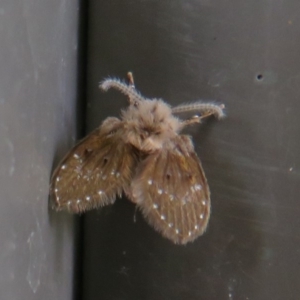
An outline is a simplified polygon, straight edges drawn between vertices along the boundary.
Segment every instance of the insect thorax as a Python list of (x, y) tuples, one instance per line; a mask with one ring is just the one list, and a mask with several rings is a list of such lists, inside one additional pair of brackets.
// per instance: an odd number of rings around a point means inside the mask
[(161, 148), (165, 142), (167, 140), (176, 135), (180, 127), (180, 120), (173, 116), (170, 106), (169, 106), (161, 100), (154, 99), (152, 100), (146, 100), (139, 102), (137, 106), (132, 105), (126, 110), (122, 111), (122, 118), (125, 125), (125, 129), (126, 133), (124, 137), (126, 141), (130, 143), (141, 151), (151, 152)]

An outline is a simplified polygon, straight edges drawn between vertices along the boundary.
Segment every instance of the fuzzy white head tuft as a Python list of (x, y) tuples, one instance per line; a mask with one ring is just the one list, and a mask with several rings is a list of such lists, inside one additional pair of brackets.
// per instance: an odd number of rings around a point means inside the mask
[(127, 110), (122, 111), (122, 118), (125, 124), (125, 127), (127, 134), (124, 138), (130, 143), (141, 151), (152, 152), (163, 147), (164, 142), (168, 139), (177, 134), (180, 128), (180, 120), (173, 116), (172, 113), (171, 107), (161, 100), (155, 99), (151, 100), (145, 100), (140, 102), (135, 106), (133, 105), (129, 106)]

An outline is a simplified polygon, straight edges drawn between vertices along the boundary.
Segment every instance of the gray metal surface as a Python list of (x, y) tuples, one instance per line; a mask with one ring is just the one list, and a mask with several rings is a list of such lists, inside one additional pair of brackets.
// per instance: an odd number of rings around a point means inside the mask
[(59, 159), (74, 142), (76, 129), (76, 71), (77, 67), (78, 3), (72, 0), (58, 1), (5, 0), (0, 2), (0, 66), (0, 155), (1, 159), (0, 170), (0, 299), (71, 299), (73, 294), (74, 220), (70, 215), (53, 213), (48, 207), (48, 196), (49, 180), (55, 157)]
[(226, 1), (218, 0), (128, 1), (118, 0), (114, 1), (90, 1), (89, 18), (88, 111), (89, 131), (98, 126), (103, 119), (110, 115), (118, 115), (121, 107), (126, 105), (126, 99), (116, 92), (102, 93), (98, 90), (98, 81), (107, 76), (124, 77), (128, 70), (133, 71), (138, 89), (147, 97), (161, 97), (173, 105), (199, 99), (215, 99), (226, 104), (228, 117), (222, 122), (209, 121), (186, 131), (194, 137), (196, 149), (203, 163), (212, 193), (212, 215), (206, 234), (188, 246), (176, 246), (164, 239), (146, 224), (139, 212), (134, 223), (135, 207), (125, 199), (119, 199), (114, 205), (87, 214), (85, 220), (84, 292), (85, 300), (98, 299), (192, 300), (207, 299), (299, 299), (300, 289), (300, 228), (299, 224), (300, 164), (300, 128), (299, 119), (300, 59), (300, 37), (299, 1)]

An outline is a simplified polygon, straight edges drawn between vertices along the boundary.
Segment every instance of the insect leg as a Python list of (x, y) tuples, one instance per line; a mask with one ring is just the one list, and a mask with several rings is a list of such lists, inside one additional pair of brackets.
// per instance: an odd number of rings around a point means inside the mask
[(134, 90), (135, 90), (135, 86), (134, 81), (133, 74), (132, 72), (128, 72), (127, 75), (129, 83), (129, 87)]
[[(129, 83), (129, 86), (134, 92), (135, 90), (136, 92), (135, 87), (134, 81), (133, 74), (132, 72), (128, 72), (127, 75)], [(132, 98), (131, 95), (128, 95), (129, 104), (132, 105), (133, 105), (137, 106), (138, 104), (139, 103), (135, 100), (137, 99)]]
[(197, 123), (200, 123), (202, 119), (206, 118), (212, 115), (215, 115), (215, 111), (211, 110), (212, 111), (207, 111), (201, 115), (195, 115), (192, 117), (188, 119), (181, 122), (181, 129), (182, 129), (187, 126), (190, 125)]

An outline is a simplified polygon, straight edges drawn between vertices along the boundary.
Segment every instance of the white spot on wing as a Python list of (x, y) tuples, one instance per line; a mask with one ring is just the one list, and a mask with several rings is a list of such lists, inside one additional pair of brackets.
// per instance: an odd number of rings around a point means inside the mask
[(170, 228), (173, 227), (173, 223), (169, 223), (168, 225)]
[(157, 191), (159, 195), (160, 193), (160, 196), (163, 192), (163, 190), (162, 189), (158, 189)]
[(164, 220), (167, 218), (163, 215), (161, 215), (161, 219)]
[(78, 159), (80, 156), (79, 155), (75, 153), (73, 156), (74, 158)]
[(87, 201), (90, 201), (90, 196), (87, 196), (85, 197)]
[(66, 169), (66, 165), (62, 165), (61, 169), (62, 167), (62, 169)]
[(204, 214), (200, 214), (200, 219), (203, 219), (204, 218)]
[(158, 207), (158, 206), (155, 202), (153, 205), (154, 210), (155, 209), (159, 208)]
[(148, 185), (152, 185), (153, 181), (151, 179), (149, 180), (148, 181)]
[(197, 185), (195, 185), (195, 190), (201, 190), (202, 188), (203, 187), (199, 184)]

